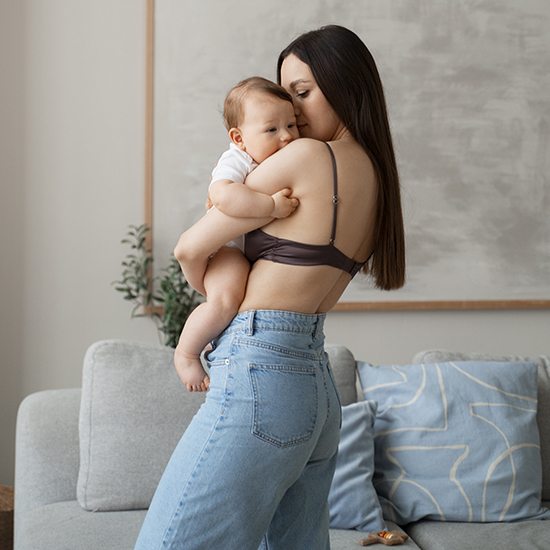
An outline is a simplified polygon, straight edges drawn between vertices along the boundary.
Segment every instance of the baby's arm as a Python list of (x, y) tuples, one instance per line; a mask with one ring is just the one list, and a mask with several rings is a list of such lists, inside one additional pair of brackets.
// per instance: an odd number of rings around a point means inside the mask
[(291, 214), (298, 205), (298, 200), (290, 197), (292, 190), (288, 189), (283, 189), (271, 195), (266, 194), (256, 191), (238, 182), (234, 182), (228, 179), (220, 179), (211, 184), (209, 192), (210, 199), (216, 208), (228, 216), (244, 218), (256, 218), (261, 217), (284, 218)]
[[(211, 210), (181, 236), (175, 249), (174, 253), (182, 268), (185, 278), (192, 287), (202, 294), (206, 295), (203, 281), (210, 255), (214, 253), (227, 242), (260, 227), (264, 226), (273, 220), (272, 216), (260, 217), (257, 213), (255, 217), (233, 217), (225, 214), (217, 208)], [(264, 174), (255, 185), (258, 193), (263, 194), (269, 193), (277, 194), (281, 186), (289, 189), (295, 187), (297, 183), (294, 174), (301, 166), (300, 155), (286, 155), (287, 149), (293, 149), (293, 145), (302, 141), (320, 142), (299, 139), (290, 144), (277, 153), (269, 158), (249, 175), (254, 177), (257, 170), (267, 163), (270, 167), (260, 173)], [(275, 158), (283, 154), (280, 163), (274, 163)], [(265, 178), (269, 174), (269, 181), (263, 185), (261, 180)], [(250, 187), (236, 182), (234, 186)]]

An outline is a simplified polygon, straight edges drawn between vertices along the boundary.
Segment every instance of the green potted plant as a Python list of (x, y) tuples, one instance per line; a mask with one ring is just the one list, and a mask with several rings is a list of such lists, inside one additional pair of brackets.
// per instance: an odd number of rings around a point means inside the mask
[(155, 322), (163, 344), (175, 348), (184, 325), (191, 312), (203, 301), (200, 294), (193, 290), (185, 279), (178, 263), (174, 256), (170, 257), (168, 266), (162, 270), (163, 275), (153, 277), (151, 272), (153, 259), (151, 250), (146, 248), (146, 234), (150, 229), (144, 225), (140, 226), (130, 226), (130, 230), (121, 242), (131, 247), (131, 253), (127, 255), (122, 263), (122, 279), (113, 283), (117, 291), (124, 294), (124, 298), (135, 305), (131, 313), (131, 318), (150, 316)]

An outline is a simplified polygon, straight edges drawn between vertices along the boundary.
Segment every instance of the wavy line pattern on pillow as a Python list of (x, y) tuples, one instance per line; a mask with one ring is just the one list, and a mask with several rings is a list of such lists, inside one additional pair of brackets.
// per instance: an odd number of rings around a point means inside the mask
[(378, 412), (374, 427), (375, 453), (375, 472), (373, 480), (386, 518), (404, 524), (421, 519), (444, 521), (487, 522), (550, 518), (550, 512), (539, 505), (542, 479), (539, 436), (536, 423), (537, 367), (532, 363), (459, 362), (402, 366), (373, 367), (367, 363), (358, 362), (358, 368), (365, 399), (378, 401)]

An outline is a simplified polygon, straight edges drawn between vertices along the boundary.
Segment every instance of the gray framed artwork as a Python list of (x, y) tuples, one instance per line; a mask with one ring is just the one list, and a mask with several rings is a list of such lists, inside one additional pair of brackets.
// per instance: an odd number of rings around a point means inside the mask
[(376, 59), (384, 84), (402, 183), (407, 249), (407, 283), (403, 289), (388, 293), (374, 289), (365, 277), (357, 276), (341, 298), (338, 309), (427, 309), (550, 308), (550, 3), (540, 0), (325, 0), (262, 2), (247, 0), (195, 2), (188, 0), (148, 0), (145, 222), (152, 227), (152, 245), (157, 269), (166, 265), (180, 234), (204, 214), (204, 204), (212, 166), (229, 144), (220, 113), (226, 91), (243, 78), (254, 74), (274, 79), (277, 54), (300, 33), (332, 22), (352, 29), (364, 40)]

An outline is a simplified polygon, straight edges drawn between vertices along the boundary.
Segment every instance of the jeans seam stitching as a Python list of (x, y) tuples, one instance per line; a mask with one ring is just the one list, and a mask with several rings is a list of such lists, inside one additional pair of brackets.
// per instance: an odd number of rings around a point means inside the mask
[[(170, 544), (176, 539), (174, 539), (177, 528), (181, 523), (180, 521), (176, 522), (175, 519), (179, 511), (180, 515), (184, 505), (185, 495), (191, 483), (191, 479), (198, 470), (199, 470), (201, 461), (205, 453), (206, 449), (212, 442), (213, 435), (223, 416), (225, 409), (225, 405), (215, 423), (196, 461), (194, 466), (189, 475), (187, 480), (178, 497), (178, 503), (174, 510), (174, 511), (162, 539), (160, 549), (167, 543)], [(168, 533), (171, 535), (171, 540), (169, 540)], [(174, 524), (176, 524), (176, 529), (174, 529)]]
[(279, 448), (285, 448), (295, 446), (308, 441), (312, 438), (317, 420), (318, 399), (315, 395), (315, 414), (312, 422), (313, 426), (308, 434), (298, 438), (292, 438), (284, 441), (261, 431), (258, 425), (258, 408), (259, 398), (257, 388), (252, 371), (255, 366), (260, 367), (266, 367), (270, 368), (275, 367), (276, 370), (283, 370), (289, 372), (301, 372), (310, 376), (315, 376), (314, 369), (308, 370), (302, 370), (308, 367), (297, 367), (301, 370), (292, 369), (286, 366), (276, 365), (275, 366), (255, 363), (249, 363), (248, 368), (250, 383), (252, 389), (253, 401), (252, 434), (256, 437), (273, 445)]

